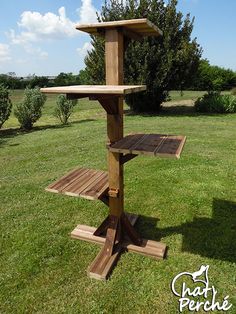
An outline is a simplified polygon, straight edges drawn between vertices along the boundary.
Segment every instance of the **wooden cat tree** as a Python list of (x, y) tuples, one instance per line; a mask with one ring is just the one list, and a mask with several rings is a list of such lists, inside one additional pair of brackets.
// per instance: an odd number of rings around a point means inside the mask
[(77, 29), (93, 35), (105, 36), (106, 85), (88, 86), (70, 86), (64, 87), (42, 88), (41, 92), (66, 94), (68, 99), (77, 99), (88, 97), (92, 100), (98, 100), (107, 113), (108, 159), (108, 172), (82, 168), (76, 169), (47, 187), (47, 191), (78, 197), (82, 197), (91, 200), (102, 200), (109, 208), (109, 215), (98, 228), (82, 225), (78, 225), (71, 233), (72, 238), (85, 240), (101, 245), (102, 249), (88, 269), (88, 275), (93, 278), (105, 280), (123, 251), (130, 251), (160, 259), (164, 258), (166, 251), (166, 244), (150, 240), (142, 239), (133, 226), (139, 216), (125, 213), (124, 208), (124, 189), (123, 166), (126, 162), (137, 156), (142, 154), (161, 157), (170, 157), (179, 158), (185, 142), (185, 137), (159, 134), (139, 134), (123, 136), (123, 99), (126, 94), (141, 92), (145, 90), (147, 86), (128, 86), (123, 84), (124, 39), (128, 38), (140, 40), (145, 36), (161, 36), (162, 32), (146, 18), (84, 25), (77, 25)]

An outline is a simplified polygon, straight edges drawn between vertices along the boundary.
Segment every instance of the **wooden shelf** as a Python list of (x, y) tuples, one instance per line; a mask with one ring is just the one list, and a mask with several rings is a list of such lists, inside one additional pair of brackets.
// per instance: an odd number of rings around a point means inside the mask
[(129, 31), (135, 34), (142, 36), (160, 36), (162, 35), (162, 31), (155, 25), (147, 19), (145, 18), (141, 19), (123, 20), (118, 21), (114, 21), (104, 22), (92, 24), (84, 24), (76, 25), (76, 29), (86, 32), (92, 35), (103, 35), (105, 30), (117, 28), (126, 30), (127, 32), (127, 36)]
[(113, 152), (114, 152), (139, 155), (140, 154), (155, 156), (164, 157), (180, 158), (180, 155), (186, 140), (185, 136), (166, 135), (160, 134), (136, 134), (134, 135), (129, 135), (125, 137), (119, 141), (109, 146), (108, 145), (108, 149)]
[(80, 197), (91, 200), (101, 199), (103, 195), (107, 193), (108, 189), (108, 176), (107, 172), (102, 171), (83, 168), (79, 168), (73, 170), (55, 182), (49, 185), (46, 189), (46, 191), (57, 193), (61, 193), (66, 195)]
[(146, 90), (146, 86), (144, 85), (77, 85), (73, 86), (64, 86), (58, 87), (40, 88), (41, 92), (45, 93), (62, 94), (78, 94), (84, 96), (84, 97), (100, 95), (113, 95), (122, 96), (128, 94), (144, 91)]

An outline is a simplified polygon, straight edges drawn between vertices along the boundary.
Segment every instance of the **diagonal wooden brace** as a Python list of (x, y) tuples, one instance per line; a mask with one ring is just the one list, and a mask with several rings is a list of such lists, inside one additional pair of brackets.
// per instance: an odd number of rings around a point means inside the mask
[(108, 114), (113, 115), (117, 115), (118, 113), (117, 101), (118, 97), (114, 97), (114, 95), (110, 96), (102, 97), (97, 96), (97, 99), (100, 103), (107, 113)]

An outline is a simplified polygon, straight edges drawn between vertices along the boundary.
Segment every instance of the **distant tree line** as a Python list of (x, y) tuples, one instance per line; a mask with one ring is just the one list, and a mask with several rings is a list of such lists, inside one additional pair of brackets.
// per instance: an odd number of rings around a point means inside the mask
[[(201, 59), (199, 65), (198, 69), (190, 80), (182, 84), (177, 80), (172, 83), (171, 89), (176, 90), (214, 90), (218, 91), (223, 90), (230, 90), (236, 86), (236, 72), (230, 69), (227, 69), (217, 66), (210, 65), (209, 61), (205, 59)], [(80, 70), (78, 75), (70, 73), (61, 73), (53, 79), (45, 76), (38, 76), (34, 75), (30, 77), (26, 78), (21, 78), (8, 74), (0, 74), (0, 84), (2, 84), (10, 89), (20, 89), (40, 87), (66, 86), (69, 85), (81, 85), (92, 84), (91, 78), (89, 76), (87, 69)], [(103, 82), (100, 82), (101, 85)]]
[(85, 70), (80, 70), (79, 74), (65, 73), (61, 72), (59, 75), (52, 79), (52, 78), (45, 76), (37, 76), (35, 75), (29, 76), (25, 78), (21, 77), (17, 77), (16, 75), (12, 73), (6, 74), (0, 74), (0, 84), (2, 84), (10, 89), (20, 89), (40, 87), (66, 86), (67, 85), (83, 85), (90, 84), (89, 79)]
[(192, 78), (189, 83), (182, 86), (175, 86), (175, 89), (181, 89), (198, 90), (217, 91), (230, 90), (236, 86), (236, 72), (230, 69), (226, 69), (215, 65), (211, 65), (207, 59), (200, 60), (198, 69), (196, 73)]

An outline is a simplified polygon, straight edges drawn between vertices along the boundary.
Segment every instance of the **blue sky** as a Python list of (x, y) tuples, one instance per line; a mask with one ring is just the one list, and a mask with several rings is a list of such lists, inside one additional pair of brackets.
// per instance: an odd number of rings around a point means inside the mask
[[(0, 5), (0, 73), (15, 72), (20, 76), (24, 76), (35, 73), (37, 75), (56, 75), (61, 72), (69, 72), (78, 73), (80, 69), (84, 67), (84, 58), (87, 50), (91, 48), (90, 40), (89, 36), (74, 29), (74, 23), (90, 23), (96, 21), (96, 11), (100, 10), (103, 0), (56, 0), (52, 1), (44, 0), (1, 0)], [(191, 16), (195, 16), (195, 25), (193, 33), (193, 37), (197, 37), (199, 43), (204, 49), (203, 57), (209, 59), (210, 63), (232, 69), (236, 71), (236, 43), (235, 39), (236, 23), (235, 13), (236, 11), (236, 0), (179, 0), (178, 9), (185, 14), (189, 12)]]

